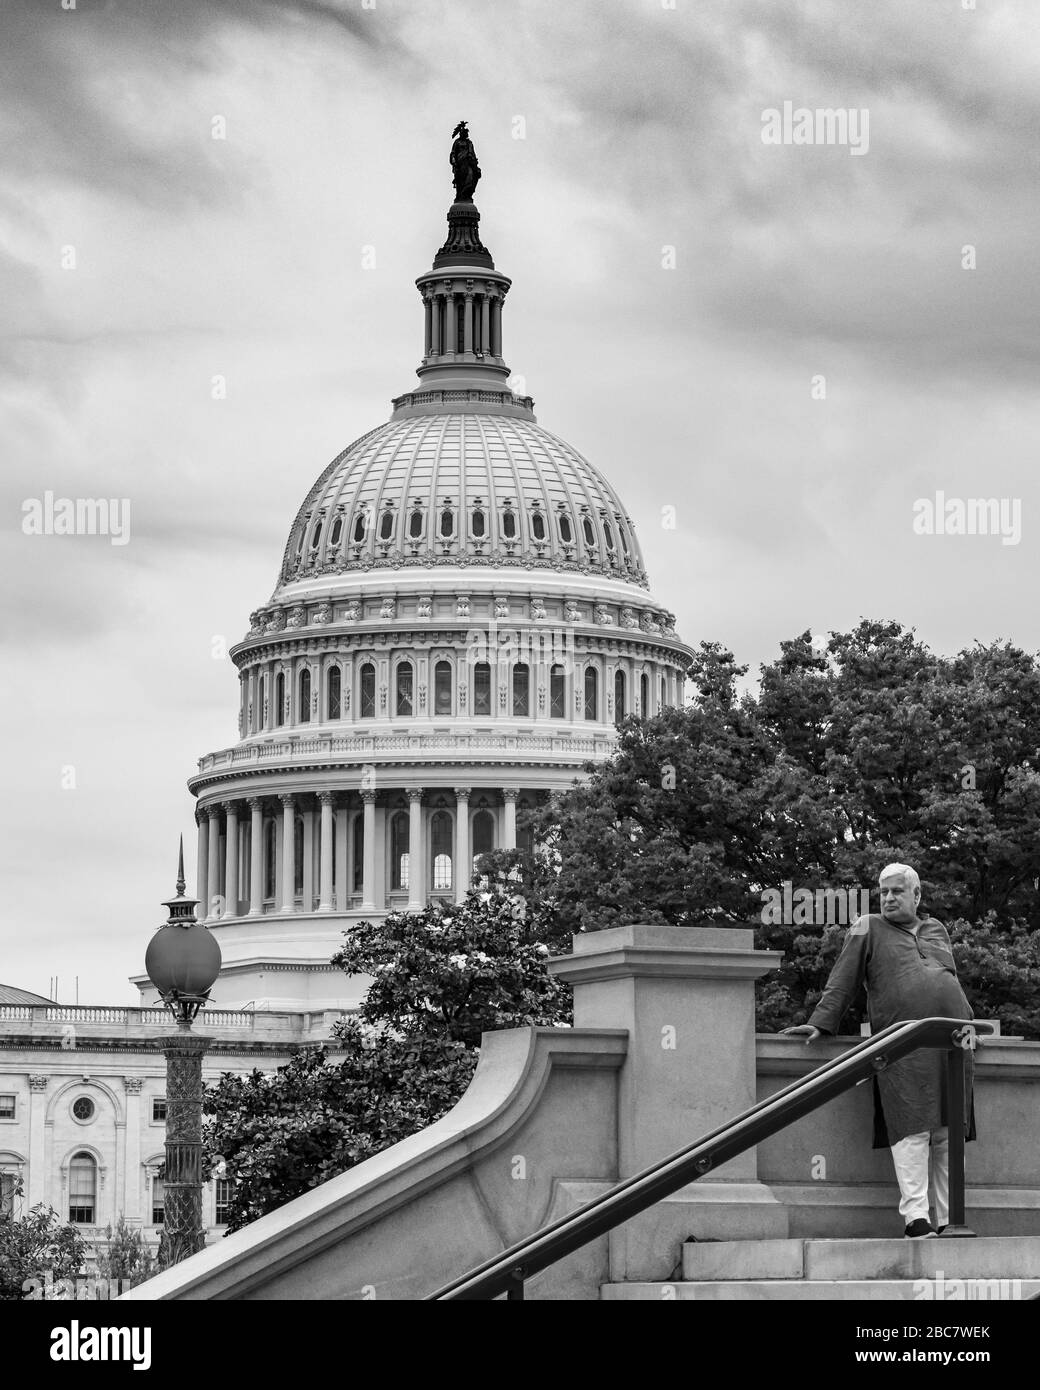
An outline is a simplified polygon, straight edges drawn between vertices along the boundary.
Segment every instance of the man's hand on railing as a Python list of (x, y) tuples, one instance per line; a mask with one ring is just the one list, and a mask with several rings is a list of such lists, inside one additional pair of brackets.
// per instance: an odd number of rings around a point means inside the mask
[(808, 1045), (821, 1036), (821, 1032), (817, 1027), (807, 1024), (788, 1027), (782, 1030), (780, 1035), (806, 1035), (806, 1045)]

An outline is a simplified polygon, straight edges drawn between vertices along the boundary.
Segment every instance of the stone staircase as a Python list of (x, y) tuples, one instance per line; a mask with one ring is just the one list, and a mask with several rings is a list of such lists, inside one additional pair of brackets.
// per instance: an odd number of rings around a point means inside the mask
[(682, 1248), (681, 1277), (671, 1281), (610, 1283), (601, 1286), (602, 1300), (899, 1300), (943, 1302), (1027, 1299), (1040, 1294), (1040, 1236), (1014, 1237), (940, 1238), (911, 1241), (903, 1239), (790, 1239), (686, 1242)]

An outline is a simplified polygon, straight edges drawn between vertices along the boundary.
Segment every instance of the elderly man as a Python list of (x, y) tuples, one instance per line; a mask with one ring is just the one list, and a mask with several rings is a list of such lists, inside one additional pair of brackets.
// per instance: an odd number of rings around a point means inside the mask
[[(906, 864), (891, 864), (879, 875), (881, 914), (861, 917), (851, 926), (820, 1000), (806, 1025), (784, 1029), (783, 1033), (807, 1035), (808, 1044), (824, 1033), (834, 1034), (862, 984), (866, 984), (870, 1025), (875, 1032), (893, 1023), (935, 1016), (968, 1019), (974, 1017), (959, 984), (948, 933), (938, 920), (917, 915), (921, 892), (918, 874)], [(929, 1150), (936, 1221), (940, 1233), (949, 1221), (948, 1134), (946, 1126), (945, 1057), (938, 1049), (922, 1049), (890, 1065), (875, 1081), (874, 1148), (890, 1146), (901, 1197), (899, 1208), (909, 1240), (936, 1235), (929, 1219)], [(965, 1053), (968, 1139), (975, 1137), (971, 1099), (972, 1055)]]

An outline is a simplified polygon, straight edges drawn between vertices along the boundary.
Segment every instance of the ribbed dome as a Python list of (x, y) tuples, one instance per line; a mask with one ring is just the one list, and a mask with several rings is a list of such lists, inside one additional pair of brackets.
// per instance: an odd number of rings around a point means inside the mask
[(410, 413), (410, 418), (394, 419), (360, 438), (335, 459), (310, 490), (290, 533), (279, 578), (282, 584), (321, 575), (388, 568), (475, 565), (599, 573), (647, 588), (647, 578), (632, 524), (614, 490), (587, 460), (528, 416), (492, 413)]

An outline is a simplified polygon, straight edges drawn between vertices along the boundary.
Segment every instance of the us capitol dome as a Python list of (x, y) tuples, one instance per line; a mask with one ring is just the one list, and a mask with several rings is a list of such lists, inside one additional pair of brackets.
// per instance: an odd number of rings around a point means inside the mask
[(347, 446), (315, 480), (291, 525), (273, 595), (251, 615), (249, 631), (230, 653), (239, 675), (239, 742), (203, 757), (188, 786), (197, 799), (199, 910), (219, 939), (224, 965), (212, 997), (221, 1008), (350, 1008), (365, 990), (328, 964), (350, 925), (394, 909), (422, 909), (430, 899), (462, 900), (477, 856), (493, 848), (525, 847), (517, 817), (580, 777), (584, 762), (609, 758), (621, 719), (679, 704), (692, 652), (676, 635), (673, 615), (653, 598), (632, 521), (615, 490), (589, 461), (537, 421), (531, 398), (513, 393), (503, 352), (503, 307), (511, 285), (481, 241), (473, 191), (480, 174), (465, 125), (458, 127), (452, 153), (456, 199), (448, 212), (448, 238), (416, 283), (423, 306), (424, 342), (417, 387), (393, 399), (390, 419)]

